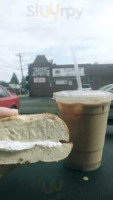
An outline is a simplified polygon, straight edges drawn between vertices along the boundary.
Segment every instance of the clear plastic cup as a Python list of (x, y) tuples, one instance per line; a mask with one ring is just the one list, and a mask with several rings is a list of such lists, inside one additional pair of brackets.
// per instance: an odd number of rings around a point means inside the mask
[(66, 162), (67, 166), (77, 170), (88, 171), (94, 170), (100, 167), (102, 159), (103, 148), (104, 146), (105, 136), (107, 124), (108, 115), (111, 101), (112, 99), (111, 93), (98, 91), (60, 91), (62, 92), (57, 92), (53, 94), (53, 98), (55, 99), (59, 109), (59, 113), (60, 117), (64, 120), (68, 127), (70, 132), (70, 140), (72, 141), (74, 145), (73, 149)]

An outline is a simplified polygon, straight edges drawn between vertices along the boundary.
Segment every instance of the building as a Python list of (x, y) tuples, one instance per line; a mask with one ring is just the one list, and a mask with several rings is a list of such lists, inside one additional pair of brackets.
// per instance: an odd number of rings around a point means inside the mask
[[(64, 90), (72, 90), (77, 89), (77, 87), (76, 74), (74, 69), (74, 65), (70, 64), (71, 65), (60, 65), (54, 64), (50, 61), (48, 61), (46, 57), (43, 55), (38, 55), (32, 64), (29, 65), (29, 90), (30, 96), (52, 96), (53, 92)], [(89, 83), (91, 85), (92, 89), (97, 89), (102, 86), (108, 84), (113, 83), (113, 64), (85, 64), (79, 64), (79, 69), (82, 83), (85, 84)]]
[(85, 79), (84, 81), (90, 84), (91, 84), (92, 89), (97, 89), (105, 85), (109, 84), (113, 84), (113, 64), (86, 64), (82, 65), (84, 66)]
[(19, 84), (15, 84), (9, 83), (9, 87), (13, 89), (20, 89), (21, 87), (21, 85)]
[[(52, 78), (54, 82), (53, 89), (53, 91), (68, 90), (73, 90), (78, 88), (76, 79), (76, 75), (74, 67), (74, 65), (58, 65), (54, 64), (52, 67)], [(80, 74), (81, 78), (82, 80), (85, 75), (84, 72), (84, 67), (80, 66), (79, 69)]]
[(51, 82), (52, 72), (52, 63), (47, 60), (45, 56), (41, 55), (43, 56), (37, 56), (35, 60), (32, 64), (29, 65), (29, 92), (30, 96), (51, 96), (52, 94), (52, 86)]
[[(52, 62), (49, 62), (45, 56), (43, 55), (39, 55), (41, 56), (37, 56), (35, 60), (32, 64), (29, 65), (29, 88), (30, 96), (52, 96), (52, 95), (54, 91), (65, 90), (77, 89), (76, 74), (75, 75), (74, 65), (60, 65), (52, 64)], [(81, 77), (84, 76), (84, 68), (82, 67), (80, 67), (80, 73)]]

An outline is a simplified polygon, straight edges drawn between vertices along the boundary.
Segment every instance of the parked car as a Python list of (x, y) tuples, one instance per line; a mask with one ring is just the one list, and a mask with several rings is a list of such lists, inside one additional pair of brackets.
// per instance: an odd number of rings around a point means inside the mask
[(19, 97), (14, 93), (9, 92), (7, 89), (0, 85), (0, 107), (4, 107), (11, 108), (19, 109)]
[[(87, 91), (92, 90), (91, 85), (89, 84), (82, 84), (82, 90)], [(78, 90), (78, 89), (77, 88), (77, 90)]]
[(89, 84), (82, 84), (83, 91), (84, 89), (85, 91), (88, 90), (92, 90), (91, 85)]
[(24, 94), (28, 94), (28, 90), (24, 88), (13, 88), (7, 87), (7, 90), (11, 92), (12, 93), (16, 93), (17, 95)]
[(113, 84), (109, 84), (104, 86), (98, 89), (101, 91), (105, 91), (113, 93)]
[(22, 92), (19, 91), (21, 90), (17, 88), (12, 88), (8, 87), (6, 88), (10, 93), (14, 93), (18, 95)]
[(21, 94), (28, 94), (28, 90), (24, 88), (21, 88)]
[[(101, 91), (104, 91), (113, 93), (113, 84), (109, 84), (104, 86), (98, 89)], [(110, 110), (108, 118), (109, 120), (113, 120), (113, 101), (111, 101)]]

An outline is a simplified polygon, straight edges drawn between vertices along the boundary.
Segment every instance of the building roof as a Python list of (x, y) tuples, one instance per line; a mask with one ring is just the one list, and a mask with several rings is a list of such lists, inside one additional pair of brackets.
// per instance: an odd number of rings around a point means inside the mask
[[(100, 69), (108, 68), (107, 69), (113, 68), (113, 64), (93, 64), (87, 63), (89, 64), (85, 63), (87, 64), (78, 64), (79, 67), (90, 68), (92, 71), (92, 68), (97, 69), (99, 68)], [(61, 64), (59, 65), (56, 64), (52, 65), (52, 68), (73, 68), (74, 66), (74, 64)]]
[(73, 68), (74, 66), (75, 65), (69, 64), (64, 64), (60, 65), (54, 64), (53, 63), (52, 68)]
[(46, 55), (38, 55), (35, 59), (33, 64), (35, 65), (38, 64), (45, 64), (49, 63), (49, 62), (45, 56)]

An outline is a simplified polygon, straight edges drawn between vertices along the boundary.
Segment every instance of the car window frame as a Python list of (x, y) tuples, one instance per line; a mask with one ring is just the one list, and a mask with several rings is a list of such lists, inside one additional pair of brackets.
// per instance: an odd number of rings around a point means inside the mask
[(10, 97), (8, 96), (10, 96), (6, 90), (5, 90), (1, 87), (0, 86), (0, 90), (2, 90), (3, 94), (3, 96), (0, 96), (0, 98)]

